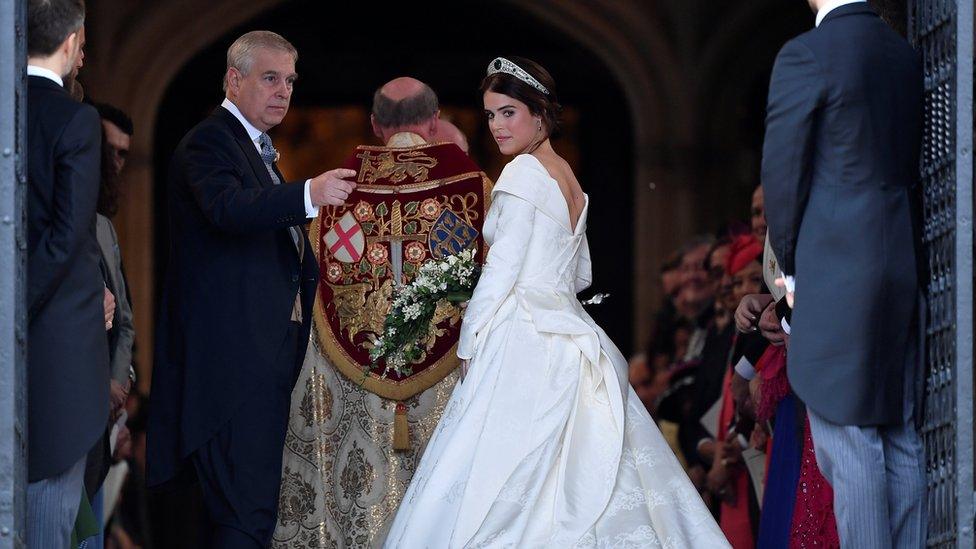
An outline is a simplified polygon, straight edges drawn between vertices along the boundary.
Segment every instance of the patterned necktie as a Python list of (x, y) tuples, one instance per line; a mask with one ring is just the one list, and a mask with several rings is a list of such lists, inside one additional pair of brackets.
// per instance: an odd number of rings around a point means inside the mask
[[(260, 154), (268, 172), (274, 185), (280, 185), (281, 181), (274, 170), (273, 165), (278, 155), (277, 151), (273, 146), (271, 138), (265, 133), (261, 133), (258, 139), (261, 150)], [(292, 238), (301, 255), (303, 240), (302, 236), (297, 227), (289, 227)]]
[[(281, 181), (274, 170), (273, 165), (278, 155), (277, 150), (273, 147), (271, 139), (266, 133), (262, 133), (258, 139), (261, 150), (260, 154), (274, 185), (280, 185)], [(288, 228), (298, 253), (300, 265), (302, 261), (304, 249), (304, 238), (302, 233), (298, 227), (292, 226)], [(301, 287), (298, 292), (296, 296), (291, 318), (292, 321), (302, 323)]]
[(274, 170), (273, 165), (276, 160), (277, 152), (273, 146), (271, 138), (265, 133), (261, 133), (258, 139), (261, 150), (260, 154), (274, 185), (279, 185), (281, 182)]

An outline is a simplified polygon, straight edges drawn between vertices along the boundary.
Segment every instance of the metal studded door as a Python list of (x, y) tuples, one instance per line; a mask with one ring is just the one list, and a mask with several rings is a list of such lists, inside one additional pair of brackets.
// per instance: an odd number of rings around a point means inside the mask
[(928, 547), (974, 547), (973, 527), (974, 505), (973, 478), (973, 227), (972, 223), (973, 203), (973, 0), (910, 0), (910, 37), (923, 58), (925, 79), (925, 121), (921, 169), (924, 211), (924, 259), (928, 265), (925, 349), (923, 436), (926, 456)]
[(26, 342), (27, 322), (25, 292), (26, 256), (26, 144), (25, 140), (26, 100), (26, 82), (24, 65), (26, 60), (26, 2), (22, 0), (0, 0), (0, 118), (0, 549), (17, 549), (25, 546), (27, 468), (26, 463)]

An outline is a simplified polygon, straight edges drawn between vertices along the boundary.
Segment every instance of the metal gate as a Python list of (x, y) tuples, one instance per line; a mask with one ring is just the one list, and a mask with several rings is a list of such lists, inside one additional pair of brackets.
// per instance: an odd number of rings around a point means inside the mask
[(25, 547), (27, 468), (27, 375), (26, 367), (27, 317), (24, 296), (27, 250), (27, 222), (25, 206), (27, 179), (26, 139), (24, 130), (27, 113), (27, 91), (24, 65), (27, 59), (25, 10), (27, 2), (19, 0), (0, 0), (0, 88), (0, 549)]
[(973, 228), (972, 224), (973, 204), (973, 0), (914, 0), (910, 6), (910, 36), (923, 58), (925, 81), (925, 118), (921, 171), (923, 186), (925, 253), (930, 273), (926, 286), (928, 301), (925, 332), (924, 419), (922, 430), (925, 446), (927, 479), (928, 547), (974, 547), (973, 527), (974, 507), (973, 476)]
[(25, 78), (26, 45), (25, 2), (21, 0), (0, 0), (0, 549), (24, 547), (26, 541), (25, 524), (27, 472), (26, 467), (26, 366), (25, 361), (27, 328), (25, 303), (26, 271), (26, 153), (25, 130), (26, 108), (26, 82)]

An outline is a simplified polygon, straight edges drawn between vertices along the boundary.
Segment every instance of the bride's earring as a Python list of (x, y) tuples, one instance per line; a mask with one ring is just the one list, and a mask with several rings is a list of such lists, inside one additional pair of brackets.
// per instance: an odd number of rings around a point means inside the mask
[(542, 130), (542, 123), (540, 118), (538, 121), (538, 130), (536, 131), (541, 132)]

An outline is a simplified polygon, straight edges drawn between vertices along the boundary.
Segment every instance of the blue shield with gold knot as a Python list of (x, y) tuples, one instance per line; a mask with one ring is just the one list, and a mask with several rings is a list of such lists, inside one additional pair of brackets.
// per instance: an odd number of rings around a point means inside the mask
[(479, 235), (479, 230), (467, 223), (451, 210), (444, 210), (434, 224), (428, 235), (428, 247), (432, 257), (439, 259), (460, 253), (475, 243)]

